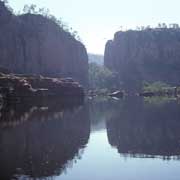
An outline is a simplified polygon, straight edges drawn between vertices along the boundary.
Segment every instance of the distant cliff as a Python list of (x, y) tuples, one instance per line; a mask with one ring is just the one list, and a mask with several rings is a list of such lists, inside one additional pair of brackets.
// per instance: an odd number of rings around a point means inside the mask
[(86, 50), (83, 44), (75, 39), (70, 33), (65, 31), (58, 25), (52, 20), (48, 18), (41, 15), (36, 14), (25, 14), (17, 16), (13, 14), (5, 7), (4, 3), (0, 1), (0, 66), (9, 70), (14, 73), (41, 74), (46, 76), (59, 77), (72, 77), (80, 82), (84, 85), (88, 85), (88, 58)]
[(149, 29), (151, 28), (139, 31), (135, 30), (131, 30), (124, 32), (120, 31), (120, 32), (115, 33), (113, 40), (109, 40), (106, 45), (105, 50), (104, 63), (106, 67), (113, 71), (118, 72), (120, 81), (122, 87), (128, 90), (136, 90), (141, 89), (143, 81), (153, 82), (154, 81), (162, 81), (168, 83), (172, 85), (176, 85), (180, 84), (179, 78), (180, 76), (180, 28), (159, 28)]
[(98, 54), (94, 54), (90, 53), (88, 55), (89, 59), (89, 63), (95, 63), (99, 65), (103, 65), (103, 59), (104, 59), (103, 55)]

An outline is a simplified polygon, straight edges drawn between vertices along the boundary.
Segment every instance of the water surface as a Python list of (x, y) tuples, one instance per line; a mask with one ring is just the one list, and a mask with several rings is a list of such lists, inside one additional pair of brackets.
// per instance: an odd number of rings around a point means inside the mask
[(67, 106), (57, 103), (50, 104), (46, 106), (21, 105), (11, 106), (1, 109), (0, 124), (1, 131), (0, 132), (0, 179), (44, 179), (67, 180), (90, 180), (94, 179), (101, 180), (121, 179), (126, 180), (137, 180), (141, 179), (148, 180), (157, 180), (161, 179), (166, 180), (179, 180), (180, 174), (180, 106), (176, 100), (152, 100), (137, 98), (128, 98), (117, 101), (110, 99), (109, 100), (103, 99), (92, 100), (87, 102), (83, 105), (73, 106)]

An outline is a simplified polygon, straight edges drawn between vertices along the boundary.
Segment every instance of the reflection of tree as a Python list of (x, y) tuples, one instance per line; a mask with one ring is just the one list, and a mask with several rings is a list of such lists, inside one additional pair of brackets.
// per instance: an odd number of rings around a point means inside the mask
[(117, 147), (119, 153), (123, 154), (124, 156), (141, 157), (152, 157), (159, 156), (168, 159), (172, 156), (178, 158), (180, 157), (180, 143), (179, 145), (180, 134), (179, 130), (180, 128), (180, 115), (179, 106), (174, 102), (170, 102), (161, 106), (156, 106), (149, 104), (144, 103), (139, 99), (138, 101), (132, 100), (128, 100), (124, 101), (122, 106), (120, 109), (116, 109), (116, 113), (107, 121), (107, 131), (109, 143), (113, 146)]
[[(72, 106), (69, 108), (59, 103), (57, 104), (55, 103), (45, 108), (34, 107), (29, 109), (20, 107), (16, 107), (12, 116), (14, 118), (11, 122), (16, 122), (16, 126), (12, 126), (9, 124), (5, 126), (1, 126), (0, 137), (0, 158), (1, 166), (0, 164), (1, 172), (0, 179), (11, 179), (13, 176), (26, 175), (34, 179), (43, 179), (52, 177), (60, 174), (75, 163), (82, 156), (83, 150), (88, 141), (90, 130), (90, 125), (88, 112), (88, 108), (85, 106), (76, 108)], [(7, 116), (8, 113), (2, 113), (1, 120), (5, 120), (11, 116)], [(25, 118), (26, 122), (17, 123)], [(6, 114), (6, 119), (2, 116)], [(12, 110), (8, 110), (9, 113)]]

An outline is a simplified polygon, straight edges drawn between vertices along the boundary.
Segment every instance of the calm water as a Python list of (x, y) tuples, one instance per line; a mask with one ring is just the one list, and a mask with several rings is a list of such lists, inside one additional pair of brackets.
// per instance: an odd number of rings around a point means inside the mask
[(1, 109), (0, 118), (0, 180), (18, 179), (22, 180), (37, 179), (74, 180), (117, 180), (121, 179), (126, 180), (180, 180), (180, 105), (176, 100), (158, 99), (145, 100), (138, 98), (130, 98), (122, 100), (104, 100), (102, 99), (92, 100), (82, 105), (77, 106), (61, 105), (55, 102), (45, 105), (36, 107), (31, 105), (13, 105)]

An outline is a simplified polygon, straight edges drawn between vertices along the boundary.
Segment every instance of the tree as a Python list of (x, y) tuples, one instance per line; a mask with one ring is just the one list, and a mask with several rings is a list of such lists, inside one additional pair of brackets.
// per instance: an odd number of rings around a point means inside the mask
[(90, 88), (97, 89), (106, 89), (104, 88), (111, 89), (117, 89), (118, 87), (118, 77), (116, 73), (112, 72), (107, 68), (104, 66), (99, 65), (96, 63), (93, 62), (89, 64), (89, 74)]
[(168, 28), (167, 27), (166, 23), (162, 23), (162, 27), (164, 28)]
[(23, 13), (26, 13), (24, 14), (28, 13), (33, 14), (37, 14), (37, 9), (36, 11), (37, 6), (34, 4), (30, 4), (32, 5), (25, 5), (23, 9)]
[(9, 3), (8, 0), (0, 0), (0, 2), (2, 2), (6, 4), (7, 5)]
[(179, 25), (175, 23), (171, 24), (170, 23), (170, 28), (177, 29), (179, 29)]

